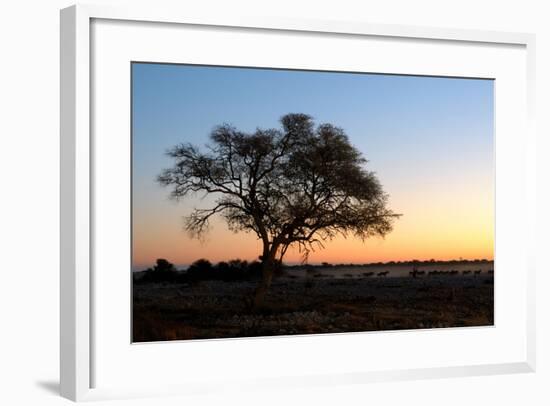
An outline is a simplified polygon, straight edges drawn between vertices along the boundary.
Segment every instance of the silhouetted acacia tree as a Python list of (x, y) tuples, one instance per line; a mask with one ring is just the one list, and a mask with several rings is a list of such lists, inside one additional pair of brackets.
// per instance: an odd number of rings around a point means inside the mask
[(304, 114), (288, 114), (281, 118), (282, 129), (258, 129), (252, 133), (244, 133), (227, 124), (216, 127), (209, 136), (211, 141), (205, 152), (190, 144), (177, 145), (166, 153), (174, 160), (174, 166), (163, 171), (158, 178), (160, 184), (171, 187), (171, 197), (178, 199), (197, 192), (219, 195), (214, 206), (209, 208), (197, 209), (186, 218), (186, 229), (194, 236), (201, 236), (208, 228), (209, 219), (216, 214), (222, 215), (233, 231), (252, 231), (262, 240), (263, 248), (260, 258), (262, 262), (262, 280), (256, 290), (253, 302), (254, 307), (261, 305), (271, 282), (274, 269), (279, 265), (290, 246), (297, 245), (305, 257), (316, 246), (322, 247), (323, 242), (340, 234), (346, 236), (351, 234), (364, 239), (374, 235), (383, 236), (392, 230), (392, 221), (397, 215), (387, 208), (387, 197), (374, 173), (365, 169), (366, 161), (358, 150), (352, 146), (343, 130), (330, 124), (322, 124), (315, 127), (311, 117)]

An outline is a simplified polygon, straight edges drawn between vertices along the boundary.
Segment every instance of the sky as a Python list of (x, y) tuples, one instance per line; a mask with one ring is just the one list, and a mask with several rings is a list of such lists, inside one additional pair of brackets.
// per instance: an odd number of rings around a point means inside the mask
[[(212, 196), (196, 196), (176, 202), (169, 199), (169, 189), (156, 183), (156, 176), (174, 163), (164, 153), (178, 143), (191, 143), (203, 148), (207, 143), (209, 134), (216, 125), (227, 123), (249, 133), (258, 128), (280, 128), (279, 118), (288, 113), (307, 113), (318, 123), (330, 123), (344, 129), (350, 141), (368, 160), (367, 169), (376, 173), (389, 197), (389, 208), (403, 216), (395, 222), (393, 231), (384, 238), (374, 238), (363, 242), (352, 237), (335, 239), (309, 255), (309, 263), (362, 263), (420, 259), (493, 259), (494, 245), (494, 82), (489, 80), (357, 73), (307, 71), (138, 63), (132, 63), (132, 269), (143, 269), (153, 264), (156, 258), (164, 258), (180, 266), (185, 266), (200, 258), (206, 258), (213, 262), (237, 258), (253, 260), (260, 254), (261, 245), (254, 234), (232, 233), (221, 218), (213, 220), (210, 232), (203, 241), (192, 239), (183, 229), (183, 217), (196, 208), (208, 208), (214, 200)], [(302, 254), (289, 248), (284, 262), (300, 263)]]

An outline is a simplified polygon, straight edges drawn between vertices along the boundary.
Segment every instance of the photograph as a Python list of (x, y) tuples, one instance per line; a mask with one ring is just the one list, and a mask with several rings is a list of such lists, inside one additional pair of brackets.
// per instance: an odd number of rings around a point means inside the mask
[(159, 63), (131, 62), (131, 270), (132, 343), (169, 341), (475, 327), (494, 326), (494, 200), (495, 178), (494, 151), (494, 80), (489, 78), (422, 76), (375, 72), (333, 71)]

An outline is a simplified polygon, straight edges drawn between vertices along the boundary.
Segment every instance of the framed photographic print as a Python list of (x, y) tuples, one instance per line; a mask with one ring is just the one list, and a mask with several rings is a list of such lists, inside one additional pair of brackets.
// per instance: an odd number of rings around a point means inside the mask
[[(494, 79), (464, 78), (132, 62), (132, 334), (134, 342), (451, 327), (492, 326), (494, 281), (493, 126)], [(333, 123), (316, 123), (314, 117), (329, 117)]]
[(153, 10), (75, 6), (61, 11), (61, 158), (62, 211), (61, 298), (61, 394), (74, 400), (216, 390), (225, 385), (262, 386), (333, 383), (532, 371), (535, 359), (534, 334), (534, 136), (532, 131), (533, 35), (334, 22), (260, 19), (234, 21), (185, 17), (185, 13), (158, 14)]

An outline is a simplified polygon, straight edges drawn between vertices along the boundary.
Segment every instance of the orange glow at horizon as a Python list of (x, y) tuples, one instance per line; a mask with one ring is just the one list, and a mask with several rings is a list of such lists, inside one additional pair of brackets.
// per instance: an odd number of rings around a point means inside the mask
[[(389, 206), (403, 216), (394, 222), (394, 230), (384, 238), (376, 237), (363, 241), (352, 236), (347, 238), (339, 237), (324, 243), (324, 248), (319, 248), (309, 254), (308, 263), (360, 263), (417, 260), (486, 259), (492, 260), (494, 256), (494, 230), (492, 194), (489, 188), (484, 188), (486, 193), (479, 193), (479, 185), (472, 190), (449, 194), (436, 188), (426, 195), (428, 188), (424, 188), (421, 196), (408, 194), (406, 190), (394, 194)], [(170, 204), (169, 213), (150, 210), (148, 216), (134, 219), (133, 262), (134, 270), (151, 266), (157, 258), (164, 258), (178, 265), (187, 265), (203, 257), (214, 263), (234, 259), (256, 260), (261, 252), (261, 244), (254, 234), (230, 232), (222, 219), (213, 220), (211, 229), (203, 241), (191, 238), (183, 229), (182, 215), (191, 211), (188, 205)], [(287, 263), (300, 263), (304, 256), (296, 249), (290, 248), (283, 261)]]

